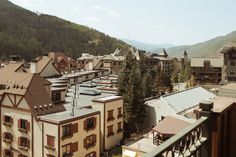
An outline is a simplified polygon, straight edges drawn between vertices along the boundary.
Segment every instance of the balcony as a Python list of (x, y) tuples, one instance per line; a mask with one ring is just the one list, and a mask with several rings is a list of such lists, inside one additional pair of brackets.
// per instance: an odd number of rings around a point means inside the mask
[[(236, 128), (234, 123), (236, 116), (236, 105), (234, 101), (230, 102), (230, 98), (221, 97), (220, 99), (216, 98), (218, 102), (214, 103), (214, 109), (212, 104), (205, 106), (200, 106), (200, 109), (198, 113), (199, 119), (194, 123), (183, 130), (177, 134), (173, 136), (159, 145), (152, 151), (143, 155), (143, 157), (189, 157), (234, 157), (236, 153), (235, 147), (236, 141), (236, 135), (235, 137)], [(154, 138), (152, 143), (157, 143), (156, 138)]]

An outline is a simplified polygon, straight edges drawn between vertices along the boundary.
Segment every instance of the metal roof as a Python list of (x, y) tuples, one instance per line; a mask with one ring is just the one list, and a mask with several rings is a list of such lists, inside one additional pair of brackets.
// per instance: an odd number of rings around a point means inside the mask
[(201, 87), (195, 87), (183, 91), (174, 93), (167, 95), (162, 96), (160, 99), (161, 99), (166, 103), (177, 113), (179, 113), (191, 108), (192, 108), (198, 105), (200, 101), (205, 100), (211, 99), (215, 97), (215, 94), (214, 94), (207, 90)]

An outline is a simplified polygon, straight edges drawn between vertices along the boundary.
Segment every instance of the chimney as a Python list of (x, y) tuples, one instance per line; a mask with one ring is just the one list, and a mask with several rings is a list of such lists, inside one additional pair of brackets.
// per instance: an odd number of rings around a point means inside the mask
[(34, 74), (35, 73), (37, 73), (37, 62), (35, 61), (31, 61), (30, 64), (30, 72)]
[(206, 100), (204, 100), (199, 103), (199, 108), (201, 109), (199, 113), (198, 112), (198, 117), (196, 118), (199, 118), (203, 116), (206, 117), (210, 117), (210, 116), (212, 112), (213, 107), (214, 105), (212, 101)]

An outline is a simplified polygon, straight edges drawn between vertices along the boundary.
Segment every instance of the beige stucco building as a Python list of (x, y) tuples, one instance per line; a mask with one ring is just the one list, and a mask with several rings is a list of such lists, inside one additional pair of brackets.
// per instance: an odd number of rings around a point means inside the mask
[(92, 108), (96, 109), (100, 111), (101, 115), (101, 151), (105, 151), (110, 149), (120, 143), (123, 138), (123, 98), (119, 96), (109, 96), (107, 97), (100, 98), (93, 100), (94, 105), (93, 103)]
[[(71, 104), (66, 105), (60, 104), (55, 105), (56, 102), (53, 98), (53, 93), (60, 91), (60, 103), (65, 100), (65, 93), (68, 88), (68, 83), (62, 82), (51, 82), (37, 74), (28, 73), (21, 70), (22, 66), (19, 62), (15, 64), (10, 64), (0, 70), (0, 108), (1, 116), (0, 121), (1, 125), (0, 130), (0, 148), (1, 146), (0, 157), (63, 157), (67, 155), (74, 157), (99, 157), (104, 150), (107, 150), (118, 144), (123, 137), (122, 129), (123, 131), (123, 102), (122, 97), (116, 96), (111, 96), (94, 100), (90, 106), (84, 107), (77, 106), (73, 108)], [(63, 86), (63, 90), (59, 89)], [(94, 72), (92, 77), (95, 77)], [(59, 81), (66, 81), (64, 80), (56, 80)]]

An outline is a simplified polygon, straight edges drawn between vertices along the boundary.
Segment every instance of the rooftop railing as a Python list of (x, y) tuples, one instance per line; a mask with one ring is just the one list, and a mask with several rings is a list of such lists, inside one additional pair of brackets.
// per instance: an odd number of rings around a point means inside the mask
[(210, 120), (206, 117), (202, 117), (199, 119), (194, 123), (185, 129), (169, 139), (161, 144), (156, 149), (151, 152), (144, 155), (144, 157), (196, 157), (209, 156), (206, 153), (211, 150), (207, 150), (207, 143), (209, 131), (208, 128), (208, 120)]

